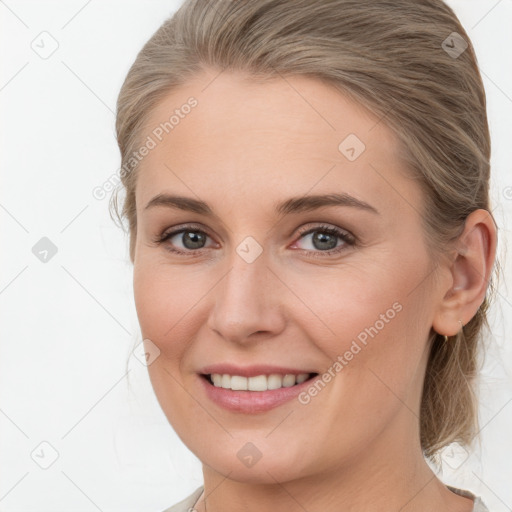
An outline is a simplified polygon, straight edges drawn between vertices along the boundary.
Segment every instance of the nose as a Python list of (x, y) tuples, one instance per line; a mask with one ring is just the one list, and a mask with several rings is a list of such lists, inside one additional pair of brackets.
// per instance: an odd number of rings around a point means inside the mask
[(263, 252), (254, 262), (248, 263), (234, 251), (233, 255), (230, 261), (230, 268), (215, 288), (213, 296), (214, 303), (208, 318), (207, 326), (221, 337), (236, 343), (243, 343), (252, 342), (257, 338), (270, 338), (279, 334), (285, 327), (285, 320), (283, 298), (283, 285), (275, 272), (269, 266)]

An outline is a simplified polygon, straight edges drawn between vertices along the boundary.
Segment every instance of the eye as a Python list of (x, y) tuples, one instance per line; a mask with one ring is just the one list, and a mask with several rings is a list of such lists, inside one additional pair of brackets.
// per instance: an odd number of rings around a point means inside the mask
[[(310, 247), (300, 248), (312, 257), (324, 257), (340, 253), (352, 246), (356, 245), (357, 240), (351, 233), (332, 226), (321, 225), (309, 229), (303, 228), (299, 231), (301, 235), (300, 240), (306, 240), (313, 235), (305, 245)], [(158, 245), (165, 244), (166, 250), (178, 254), (192, 256), (199, 255), (202, 249), (209, 248), (204, 246), (209, 236), (206, 232), (194, 226), (184, 226), (164, 233), (156, 237), (153, 241)]]
[[(207, 233), (202, 230), (198, 229), (194, 226), (182, 226), (181, 228), (173, 230), (169, 232), (165, 232), (157, 237), (154, 242), (159, 245), (165, 243), (166, 247), (165, 248), (171, 252), (179, 254), (190, 255), (193, 253), (205, 248), (204, 244), (209, 237)], [(179, 247), (180, 242), (183, 247)]]
[[(300, 241), (309, 239), (309, 243), (304, 244), (308, 247), (302, 248), (314, 257), (324, 257), (339, 253), (356, 244), (356, 238), (350, 233), (335, 227), (322, 225), (310, 229), (304, 228), (300, 231), (301, 235)], [(341, 240), (341, 244), (337, 243)]]

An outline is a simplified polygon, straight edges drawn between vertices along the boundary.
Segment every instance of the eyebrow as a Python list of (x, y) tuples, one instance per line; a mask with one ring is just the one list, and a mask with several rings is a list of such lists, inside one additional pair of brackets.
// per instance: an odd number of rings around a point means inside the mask
[[(311, 211), (324, 207), (337, 206), (353, 207), (376, 214), (379, 214), (378, 210), (369, 204), (346, 193), (335, 193), (337, 194), (315, 195), (309, 195), (289, 198), (283, 202), (273, 204), (277, 214), (283, 215)], [(158, 206), (178, 209), (193, 212), (207, 216), (216, 217), (213, 211), (206, 202), (192, 198), (183, 196), (167, 194), (158, 194), (150, 200), (143, 210), (147, 210)]]

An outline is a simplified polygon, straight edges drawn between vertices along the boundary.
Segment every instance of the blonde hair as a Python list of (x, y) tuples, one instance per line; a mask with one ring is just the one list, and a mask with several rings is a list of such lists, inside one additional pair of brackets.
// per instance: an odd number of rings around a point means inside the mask
[[(157, 104), (174, 88), (185, 83), (206, 68), (246, 72), (261, 79), (298, 75), (311, 77), (332, 85), (362, 104), (396, 133), (412, 176), (422, 188), (425, 200), (423, 219), (425, 237), (434, 263), (451, 247), (463, 230), (466, 217), (477, 208), (489, 211), (490, 143), (484, 88), (471, 42), (453, 11), (440, 0), (236, 0), (186, 0), (172, 17), (165, 21), (144, 46), (128, 72), (118, 98), (116, 127), (122, 170), (142, 143), (144, 123)], [(459, 334), (443, 343), (443, 337), (431, 330), (431, 349), (425, 377), (420, 416), (420, 436), (424, 455), (431, 457), (441, 448), (454, 441), (468, 446), (477, 433), (478, 423), (475, 378), (478, 373), (478, 350), (489, 304), (489, 293), (496, 289), (491, 278), (485, 299), (475, 315)], [(116, 190), (111, 199), (111, 214), (129, 219), (130, 259), (134, 261), (137, 226), (135, 194), (138, 165), (121, 174), (121, 184), (126, 194), (120, 216)]]

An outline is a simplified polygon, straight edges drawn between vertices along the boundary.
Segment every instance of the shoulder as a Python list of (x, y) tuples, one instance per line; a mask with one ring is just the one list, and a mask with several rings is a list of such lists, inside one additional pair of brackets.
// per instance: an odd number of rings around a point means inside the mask
[(467, 490), (463, 489), (456, 488), (448, 485), (445, 486), (455, 493), (465, 497), (471, 498), (474, 502), (474, 507), (472, 512), (489, 512), (489, 510), (483, 502), (480, 497)]
[(191, 494), (181, 501), (161, 512), (191, 512), (195, 504), (203, 491), (203, 486), (200, 486)]
[(475, 497), (475, 503), (474, 507), (473, 512), (489, 512), (489, 510), (483, 502), (480, 497)]

